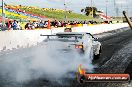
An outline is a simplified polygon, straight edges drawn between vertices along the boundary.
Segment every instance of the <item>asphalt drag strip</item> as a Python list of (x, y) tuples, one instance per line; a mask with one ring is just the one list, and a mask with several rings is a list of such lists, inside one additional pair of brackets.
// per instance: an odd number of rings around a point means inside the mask
[[(132, 70), (132, 31), (130, 29), (120, 32), (114, 32), (114, 35), (113, 32), (109, 32), (110, 35), (104, 36), (100, 38), (99, 39), (99, 40), (102, 44), (102, 51), (100, 59), (98, 60), (93, 61), (93, 64), (98, 67), (96, 69), (95, 67), (94, 73), (129, 73), (131, 76)], [(10, 74), (8, 73), (1, 73), (0, 76), (0, 87), (131, 87), (131, 82), (123, 83), (90, 83), (80, 84), (75, 80), (77, 79), (66, 79), (58, 83), (49, 81), (43, 78), (44, 77), (37, 79), (33, 79), (30, 81), (23, 83), (19, 82), (21, 83), (12, 82), (14, 81), (9, 79), (10, 78), (4, 78), (6, 77), (2, 76), (4, 74), (8, 76)], [(10, 55), (9, 58), (12, 57), (20, 55), (24, 57), (27, 60), (21, 61), (27, 64), (29, 64), (30, 60), (32, 60), (33, 56), (32, 57), (29, 53), (30, 50), (34, 50), (33, 51), (36, 49), (30, 48), (25, 50), (24, 50), (25, 52), (26, 53), (22, 53), (23, 51), (23, 49), (17, 50), (16, 50), (15, 54)], [(16, 69), (18, 65), (22, 63), (18, 62), (17, 63), (15, 66)], [(3, 63), (1, 58), (1, 61), (0, 59), (1, 64)], [(26, 69), (22, 66), (21, 67), (22, 69)], [(33, 73), (30, 73), (35, 75), (32, 76), (35, 76), (36, 75)], [(69, 84), (67, 85), (62, 85), (64, 84)], [(14, 73), (11, 75), (15, 75)], [(33, 53), (30, 54), (34, 55)], [(14, 59), (15, 60), (19, 58)], [(1, 55), (0, 58), (2, 57)], [(10, 61), (5, 61), (8, 62)], [(4, 67), (7, 68), (9, 67)], [(42, 51), (43, 53), (43, 50)]]
[[(131, 62), (132, 60), (132, 31), (130, 30), (129, 30), (119, 33), (109, 36), (102, 38), (101, 38), (98, 40), (102, 42), (102, 52), (101, 56), (99, 60), (94, 61), (94, 64), (98, 66), (98, 68), (96, 68), (94, 73), (108, 73), (106, 74), (111, 73), (117, 74), (124, 73), (129, 73), (131, 76), (132, 70)], [(83, 87), (131, 87), (131, 83), (127, 82), (128, 83), (89, 83), (83, 84)]]

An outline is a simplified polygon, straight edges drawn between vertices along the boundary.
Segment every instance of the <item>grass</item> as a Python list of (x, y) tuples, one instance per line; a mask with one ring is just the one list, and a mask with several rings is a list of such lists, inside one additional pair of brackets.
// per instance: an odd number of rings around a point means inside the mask
[(67, 15), (67, 19), (79, 19), (84, 20), (91, 19), (93, 18), (80, 14), (79, 14), (72, 12), (71, 13), (65, 12), (49, 11), (45, 11), (41, 9), (32, 9), (34, 10), (26, 8), (23, 8), (25, 7), (19, 9), (24, 10), (27, 12), (31, 12), (35, 14), (38, 14), (42, 16), (46, 16), (48, 18), (56, 19), (60, 20), (65, 19), (65, 13)]

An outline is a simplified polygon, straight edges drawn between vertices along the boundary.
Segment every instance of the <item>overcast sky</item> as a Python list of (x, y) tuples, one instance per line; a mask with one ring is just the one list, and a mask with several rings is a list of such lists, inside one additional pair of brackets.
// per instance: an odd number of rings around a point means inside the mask
[[(5, 0), (6, 3), (9, 4), (23, 5), (36, 6), (42, 7), (45, 8), (43, 7), (48, 8), (46, 7), (50, 8), (53, 8), (64, 9), (64, 0)], [(92, 0), (93, 2), (93, 6), (96, 6), (98, 9), (99, 10), (106, 12), (106, 3), (107, 3), (108, 11), (108, 15), (112, 16), (116, 15), (116, 13), (114, 4), (114, 0), (96, 0)], [(85, 7), (87, 6), (91, 6), (91, 0), (69, 0), (65, 0), (66, 2), (66, 4), (68, 8), (69, 9), (75, 12), (79, 12), (80, 14), (80, 10)], [(116, 6), (120, 7), (119, 8), (119, 15), (121, 15), (122, 10), (126, 10), (126, 12), (128, 7), (129, 16), (131, 14), (132, 17), (132, 7), (131, 9), (132, 0), (115, 0), (116, 2)], [(107, 2), (105, 1), (109, 1)]]

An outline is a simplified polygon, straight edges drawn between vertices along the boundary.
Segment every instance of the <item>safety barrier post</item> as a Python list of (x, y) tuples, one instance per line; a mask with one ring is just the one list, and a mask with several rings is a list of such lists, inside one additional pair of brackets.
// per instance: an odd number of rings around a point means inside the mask
[(50, 20), (48, 20), (48, 24), (47, 29), (51, 29), (50, 22)]

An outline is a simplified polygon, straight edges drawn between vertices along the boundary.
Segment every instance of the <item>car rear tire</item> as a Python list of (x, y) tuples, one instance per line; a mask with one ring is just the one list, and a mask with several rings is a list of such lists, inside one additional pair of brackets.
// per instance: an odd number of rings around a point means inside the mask
[(99, 54), (97, 55), (94, 54), (94, 60), (98, 60), (100, 57), (102, 51), (102, 47), (100, 47)]
[(79, 81), (81, 84), (85, 83), (85, 76), (81, 76), (81, 77)]
[(96, 55), (94, 53), (94, 60), (98, 60), (100, 58), (100, 54)]

